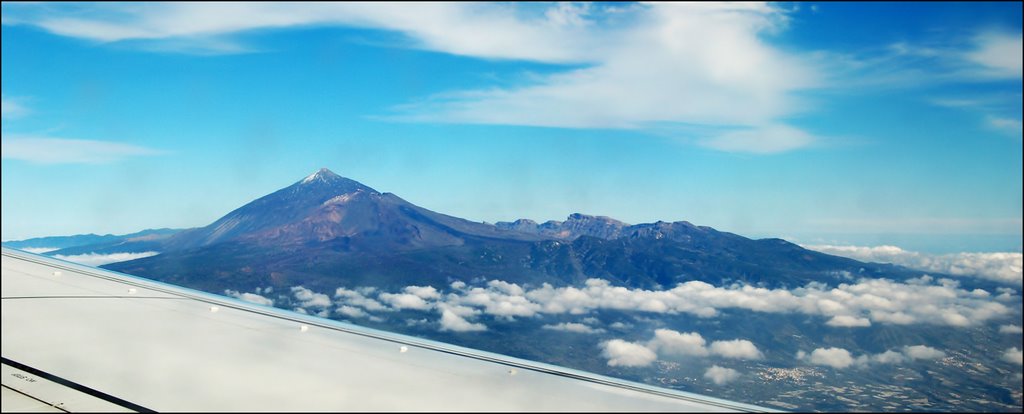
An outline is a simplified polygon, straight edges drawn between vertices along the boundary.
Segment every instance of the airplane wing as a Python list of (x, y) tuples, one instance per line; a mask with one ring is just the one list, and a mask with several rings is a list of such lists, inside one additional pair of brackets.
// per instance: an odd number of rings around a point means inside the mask
[(650, 386), (564, 368), (299, 314), (11, 249), (2, 249), (2, 411), (479, 411), (770, 411), (765, 408)]

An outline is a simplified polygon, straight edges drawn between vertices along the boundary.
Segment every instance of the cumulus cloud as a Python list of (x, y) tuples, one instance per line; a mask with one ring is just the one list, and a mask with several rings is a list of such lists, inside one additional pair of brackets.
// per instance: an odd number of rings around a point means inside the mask
[(605, 332), (605, 329), (596, 328), (580, 323), (559, 323), (553, 325), (549, 324), (541, 326), (543, 329), (572, 332), (588, 334), (601, 333)]
[(704, 356), (708, 355), (708, 351), (705, 347), (706, 340), (697, 332), (683, 333), (668, 329), (656, 329), (654, 338), (646, 344), (649, 348), (658, 352), (671, 355), (681, 355)]
[(739, 372), (733, 369), (721, 367), (717, 365), (714, 365), (705, 371), (704, 378), (705, 378), (710, 380), (717, 385), (723, 385), (736, 379), (740, 376)]
[(337, 314), (346, 316), (352, 318), (365, 318), (370, 316), (367, 312), (360, 308), (352, 306), (346, 305), (341, 305), (336, 308), (335, 311)]
[(841, 369), (853, 366), (863, 368), (873, 363), (894, 365), (916, 360), (934, 360), (946, 357), (945, 352), (923, 345), (903, 346), (899, 351), (890, 350), (874, 355), (866, 354), (855, 357), (846, 349), (833, 347), (827, 348), (817, 348), (809, 354), (799, 350), (797, 359), (806, 361), (812, 364), (830, 366), (837, 369)]
[(870, 320), (866, 318), (856, 317), (848, 315), (837, 315), (830, 319), (826, 324), (830, 326), (841, 327), (867, 327), (871, 326)]
[(946, 354), (939, 350), (923, 345), (916, 345), (912, 346), (907, 346), (903, 348), (903, 354), (907, 357), (911, 359), (933, 360), (934, 359), (944, 358)]
[(854, 364), (855, 360), (847, 349), (831, 347), (829, 348), (818, 348), (814, 350), (808, 355), (798, 354), (798, 358), (805, 359), (809, 362), (816, 365), (824, 365), (839, 369), (846, 368)]
[(735, 340), (719, 341), (715, 341), (710, 345), (709, 349), (712, 354), (718, 355), (726, 358), (743, 359), (762, 359), (763, 355), (751, 341), (737, 339)]
[(389, 293), (381, 293), (378, 297), (381, 301), (396, 309), (428, 310), (432, 308), (432, 304), (426, 301), (421, 297), (414, 294), (408, 293), (395, 294)]
[(163, 151), (122, 143), (106, 141), (25, 136), (13, 136), (9, 138), (5, 137), (0, 144), (2, 148), (2, 158), (29, 162), (39, 164), (100, 164), (112, 162), (131, 157), (163, 154)]
[(440, 326), (442, 331), (466, 332), (477, 331), (483, 331), (487, 329), (487, 327), (480, 323), (474, 323), (470, 322), (452, 310), (448, 309), (441, 310)]
[(245, 293), (240, 292), (228, 289), (230, 290), (225, 290), (225, 295), (239, 299), (248, 302), (266, 306), (273, 306), (274, 302), (272, 299), (263, 296), (258, 294), (245, 292)]
[(882, 364), (900, 364), (906, 361), (907, 357), (902, 353), (891, 350), (889, 350), (882, 353), (871, 356), (870, 359), (871, 361)]
[(611, 366), (640, 367), (649, 365), (657, 359), (655, 352), (650, 350), (642, 344), (632, 342), (628, 342), (620, 339), (614, 339), (601, 343), (602, 355), (608, 360), (607, 364)]
[(1006, 283), (1022, 285), (1022, 263), (1024, 263), (1024, 254), (1012, 252), (936, 254), (928, 254), (904, 250), (895, 246), (878, 246), (874, 247), (822, 245), (807, 245), (806, 248), (830, 254), (847, 257), (862, 261), (890, 263), (912, 268), (961, 276), (974, 276)]
[(527, 317), (535, 315), (540, 309), (540, 305), (533, 302), (524, 296), (524, 291), (520, 286), (502, 281), (493, 280), (488, 282), (487, 288), (477, 287), (462, 291), (458, 294), (448, 294), (446, 302), (455, 305), (463, 305), (483, 308), (484, 312), (490, 315), (509, 318), (516, 317)]
[(138, 259), (157, 255), (160, 252), (150, 251), (145, 252), (129, 253), (118, 253), (104, 254), (90, 253), (78, 255), (54, 255), (53, 257), (59, 259), (90, 266), (99, 266), (111, 263), (120, 262)]
[[(378, 301), (367, 297), (362, 293), (356, 290), (351, 290), (343, 288), (336, 289), (334, 297), (338, 300), (339, 304), (351, 306), (359, 307), (368, 311), (383, 311), (389, 309)], [(374, 292), (372, 290), (365, 293), (369, 294)]]
[(1005, 334), (1020, 334), (1024, 331), (1022, 331), (1022, 327), (1018, 325), (1009, 324), (1007, 325), (1001, 325), (999, 328), (999, 332)]
[(302, 286), (295, 286), (290, 289), (294, 297), (299, 303), (301, 308), (318, 308), (323, 309), (331, 307), (332, 303), (329, 297), (325, 294), (315, 292)]
[(409, 286), (404, 289), (405, 293), (411, 294), (425, 300), (435, 300), (440, 298), (440, 294), (437, 289), (431, 286)]
[[(771, 289), (738, 284), (720, 288), (701, 281), (684, 282), (669, 290), (646, 290), (612, 286), (607, 280), (588, 279), (582, 287), (569, 286), (556, 288), (548, 284), (530, 289), (503, 281), (491, 281), (482, 286), (473, 287), (463, 286), (429, 301), (411, 293), (378, 293), (378, 300), (396, 309), (428, 310), (439, 304), (477, 309), (488, 315), (510, 319), (514, 317), (530, 317), (540, 314), (583, 314), (602, 309), (659, 313), (687, 313), (702, 317), (715, 317), (720, 309), (732, 308), (771, 313), (800, 313), (826, 317), (828, 325), (838, 327), (864, 327), (874, 323), (893, 324), (927, 323), (954, 326), (973, 326), (993, 318), (1007, 314), (1010, 310), (1002, 301), (1012, 302), (1016, 297), (1012, 290), (995, 295), (980, 289), (964, 290), (954, 281), (925, 276), (901, 282), (881, 279), (861, 279), (854, 283), (844, 283), (832, 288), (819, 283), (793, 289)], [(435, 297), (432, 290), (427, 296)]]
[(1024, 352), (1020, 349), (1014, 347), (1006, 350), (1002, 355), (1002, 359), (1013, 364), (1021, 365), (1024, 364)]

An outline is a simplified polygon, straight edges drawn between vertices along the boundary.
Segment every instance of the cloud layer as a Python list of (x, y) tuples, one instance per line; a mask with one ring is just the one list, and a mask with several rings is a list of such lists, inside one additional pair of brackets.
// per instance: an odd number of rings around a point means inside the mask
[[(433, 287), (410, 286), (397, 293), (384, 292), (366, 288), (338, 288), (335, 293), (335, 305), (362, 309), (368, 315), (376, 312), (401, 310), (437, 312), (447, 330), (479, 330), (486, 327), (473, 319), (483, 315), (509, 320), (546, 314), (584, 315), (602, 309), (651, 313), (689, 314), (705, 318), (714, 317), (727, 308), (767, 313), (798, 313), (823, 317), (829, 327), (857, 329), (878, 323), (900, 325), (924, 323), (959, 327), (974, 326), (1009, 313), (1011, 309), (1005, 304), (1020, 300), (1012, 288), (1000, 289), (998, 294), (979, 289), (970, 291), (960, 288), (955, 281), (924, 276), (902, 282), (880, 279), (865, 279), (832, 287), (814, 283), (795, 289), (771, 289), (746, 285), (718, 287), (699, 281), (684, 282), (670, 290), (646, 290), (612, 286), (607, 280), (590, 279), (581, 287), (556, 287), (546, 284), (530, 289), (504, 281), (492, 280), (481, 286), (470, 286), (456, 281), (445, 294)], [(692, 355), (712, 351), (724, 356), (729, 348), (748, 359), (756, 357), (738, 343), (713, 345), (703, 352), (702, 338), (657, 333), (652, 348)], [(302, 303), (314, 304), (320, 309), (331, 305), (328, 297), (295, 286), (296, 298)], [(587, 324), (565, 322), (546, 328), (566, 331), (587, 332)], [(365, 314), (346, 309), (346, 315), (357, 318)]]
[(807, 245), (806, 248), (830, 254), (847, 257), (863, 261), (898, 264), (906, 267), (961, 276), (973, 276), (1018, 285), (1022, 285), (1022, 263), (1024, 263), (1024, 254), (1011, 252), (979, 253), (928, 254), (904, 250), (895, 246), (878, 246), (874, 247), (823, 245)]
[(91, 253), (79, 255), (54, 255), (55, 258), (90, 266), (99, 266), (111, 263), (119, 262), (138, 259), (153, 256), (159, 254), (159, 252), (151, 251), (146, 252), (130, 253), (121, 253), (103, 254)]

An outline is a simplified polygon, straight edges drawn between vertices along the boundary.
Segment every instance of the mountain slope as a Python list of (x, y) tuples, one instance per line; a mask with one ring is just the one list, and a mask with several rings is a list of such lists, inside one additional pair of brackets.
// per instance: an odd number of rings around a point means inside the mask
[(35, 238), (17, 241), (4, 242), (3, 246), (21, 249), (47, 249), (45, 255), (63, 255), (67, 256), (93, 253), (100, 254), (151, 251), (163, 251), (165, 240), (182, 230), (162, 228), (164, 229), (149, 229), (134, 233), (122, 235), (102, 235), (90, 234), (67, 236)]
[(610, 218), (573, 214), (565, 221), (539, 224), (523, 220), (495, 225), (477, 223), (437, 213), (322, 169), (299, 182), (242, 206), (208, 226), (180, 232), (167, 241), (162, 255), (105, 266), (111, 269), (216, 292), (262, 286), (287, 287), (301, 285), (332, 289), (340, 285), (355, 286), (401, 287), (415, 284), (441, 286), (480, 278), (532, 284), (551, 283), (561, 285), (576, 284), (595, 277), (626, 286), (644, 288), (669, 287), (688, 280), (700, 280), (717, 285), (739, 282), (770, 286), (794, 286), (816, 281), (836, 284), (856, 275), (902, 278), (912, 273), (894, 266), (870, 264), (811, 251), (779, 239), (755, 240), (682, 221), (630, 225)]

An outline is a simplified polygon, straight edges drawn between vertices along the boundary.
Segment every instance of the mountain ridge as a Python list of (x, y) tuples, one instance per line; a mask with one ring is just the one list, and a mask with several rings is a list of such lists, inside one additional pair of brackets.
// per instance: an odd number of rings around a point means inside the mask
[(755, 240), (683, 221), (628, 224), (611, 218), (574, 213), (564, 221), (538, 224), (527, 220), (489, 224), (470, 221), (425, 209), (390, 193), (383, 193), (323, 168), (293, 184), (243, 205), (207, 226), (180, 232), (169, 238), (161, 255), (107, 265), (110, 269), (217, 292), (259, 283), (282, 287), (298, 285), (327, 287), (358, 282), (370, 286), (447, 285), (451, 282), (500, 277), (511, 282), (531, 283), (576, 284), (595, 276), (633, 287), (656, 288), (696, 279), (717, 285), (736, 282), (772, 286), (802, 285), (810, 281), (841, 283), (843, 274), (885, 275), (901, 278), (911, 274), (895, 266), (864, 263), (808, 250), (780, 239)]

